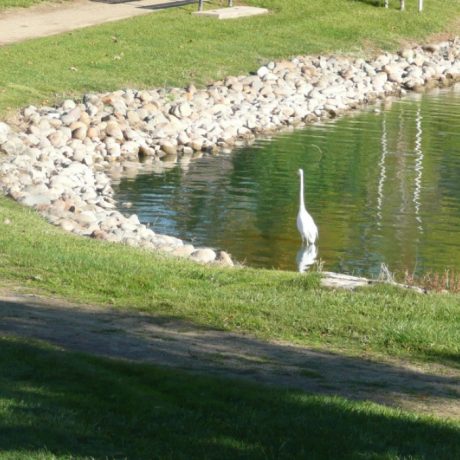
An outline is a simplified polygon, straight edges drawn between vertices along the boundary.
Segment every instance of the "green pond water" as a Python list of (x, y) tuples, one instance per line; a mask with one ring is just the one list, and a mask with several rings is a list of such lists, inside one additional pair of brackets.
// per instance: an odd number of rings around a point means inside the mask
[[(378, 113), (373, 106), (364, 112), (350, 114), (334, 121), (315, 125), (270, 139), (259, 140), (253, 145), (214, 157), (207, 156), (157, 173), (142, 174), (133, 179), (126, 178), (114, 184), (117, 201), (134, 203), (129, 210), (120, 209), (126, 214), (135, 213), (156, 232), (173, 235), (199, 246), (207, 246), (226, 250), (237, 260), (249, 266), (295, 270), (316, 260), (322, 263), (323, 269), (376, 277), (383, 262), (393, 271), (421, 273), (460, 269), (460, 86), (449, 89), (387, 102)], [(297, 168), (304, 168), (306, 206), (319, 228), (319, 240), (316, 247), (302, 251), (300, 237), (296, 227), (299, 186)]]

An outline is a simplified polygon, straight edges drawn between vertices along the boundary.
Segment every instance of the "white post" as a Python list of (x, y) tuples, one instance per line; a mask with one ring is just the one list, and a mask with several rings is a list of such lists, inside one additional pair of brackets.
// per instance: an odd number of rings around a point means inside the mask
[(422, 12), (423, 8), (423, 0), (418, 0), (418, 11), (421, 12)]
[(400, 10), (403, 11), (405, 10), (405, 0), (400, 0)]
[(198, 0), (198, 11), (202, 11), (203, 9), (203, 0)]
[(233, 5), (233, 0), (228, 0), (228, 7), (232, 7)]

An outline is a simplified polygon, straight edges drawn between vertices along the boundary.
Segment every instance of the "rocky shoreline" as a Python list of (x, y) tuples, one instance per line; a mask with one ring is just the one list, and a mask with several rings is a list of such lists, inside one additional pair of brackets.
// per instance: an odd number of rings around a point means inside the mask
[(385, 53), (372, 60), (335, 56), (323, 57), (303, 56), (288, 61), (272, 62), (259, 68), (254, 75), (227, 78), (200, 90), (191, 85), (184, 89), (174, 88), (137, 91), (130, 89), (103, 94), (86, 94), (80, 102), (67, 100), (57, 107), (28, 107), (21, 112), (14, 127), (0, 122), (0, 191), (21, 203), (34, 208), (50, 222), (70, 232), (103, 240), (160, 251), (200, 262), (232, 266), (233, 262), (227, 253), (209, 248), (197, 248), (175, 237), (158, 234), (141, 223), (136, 215), (126, 217), (116, 209), (110, 178), (133, 170), (190, 161), (207, 153), (213, 153), (250, 142), (258, 135), (276, 132), (288, 126), (300, 126), (336, 116), (386, 97), (436, 86), (448, 86), (460, 80), (460, 42), (458, 38), (451, 41), (404, 50), (397, 54)]

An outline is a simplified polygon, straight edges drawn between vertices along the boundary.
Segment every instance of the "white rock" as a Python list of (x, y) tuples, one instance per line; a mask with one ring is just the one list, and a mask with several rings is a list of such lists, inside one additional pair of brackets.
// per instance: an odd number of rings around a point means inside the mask
[(119, 125), (116, 121), (108, 121), (107, 125), (105, 130), (107, 135), (119, 141), (123, 140), (124, 136), (122, 131)]
[(6, 142), (8, 138), (8, 134), (10, 133), (10, 128), (6, 123), (0, 122), (0, 145)]
[(257, 75), (262, 79), (267, 75), (271, 72), (270, 71), (266, 66), (261, 66), (257, 71)]
[(202, 263), (208, 263), (213, 262), (216, 258), (216, 254), (212, 249), (206, 248), (199, 248), (201, 249), (197, 249), (191, 254), (190, 259)]

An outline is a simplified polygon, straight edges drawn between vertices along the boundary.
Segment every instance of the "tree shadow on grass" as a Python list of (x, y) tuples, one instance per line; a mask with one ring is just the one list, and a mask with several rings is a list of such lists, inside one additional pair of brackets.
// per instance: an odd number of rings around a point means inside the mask
[(406, 458), (445, 459), (460, 458), (460, 426), (392, 411), (375, 405), (348, 401), (342, 398), (312, 396), (296, 390), (287, 391), (248, 384), (240, 381), (201, 377), (183, 372), (160, 369), (152, 366), (98, 358), (69, 352), (34, 343), (4, 339), (0, 343), (0, 411), (0, 450), (6, 458), (68, 458), (122, 458), (135, 459), (168, 458), (188, 459), (281, 458), (335, 459), (358, 458)]
[(418, 410), (442, 416), (460, 417), (460, 376), (456, 369), (443, 369), (438, 373), (435, 365), (430, 373), (399, 362), (378, 362), (363, 358), (346, 356), (335, 353), (321, 352), (306, 348), (262, 341), (249, 336), (235, 334), (199, 326), (173, 317), (148, 315), (141, 313), (72, 305), (58, 300), (47, 299), (43, 301), (36, 297), (24, 296), (0, 302), (0, 333), (10, 335), (42, 340), (69, 350), (159, 365), (218, 376), (245, 379), (250, 381), (303, 390), (313, 394), (344, 397), (352, 400), (370, 401), (395, 407)]
[(459, 369), (460, 371), (460, 354), (458, 353), (449, 352), (445, 351), (430, 351), (426, 354), (435, 360), (440, 361), (451, 366)]

